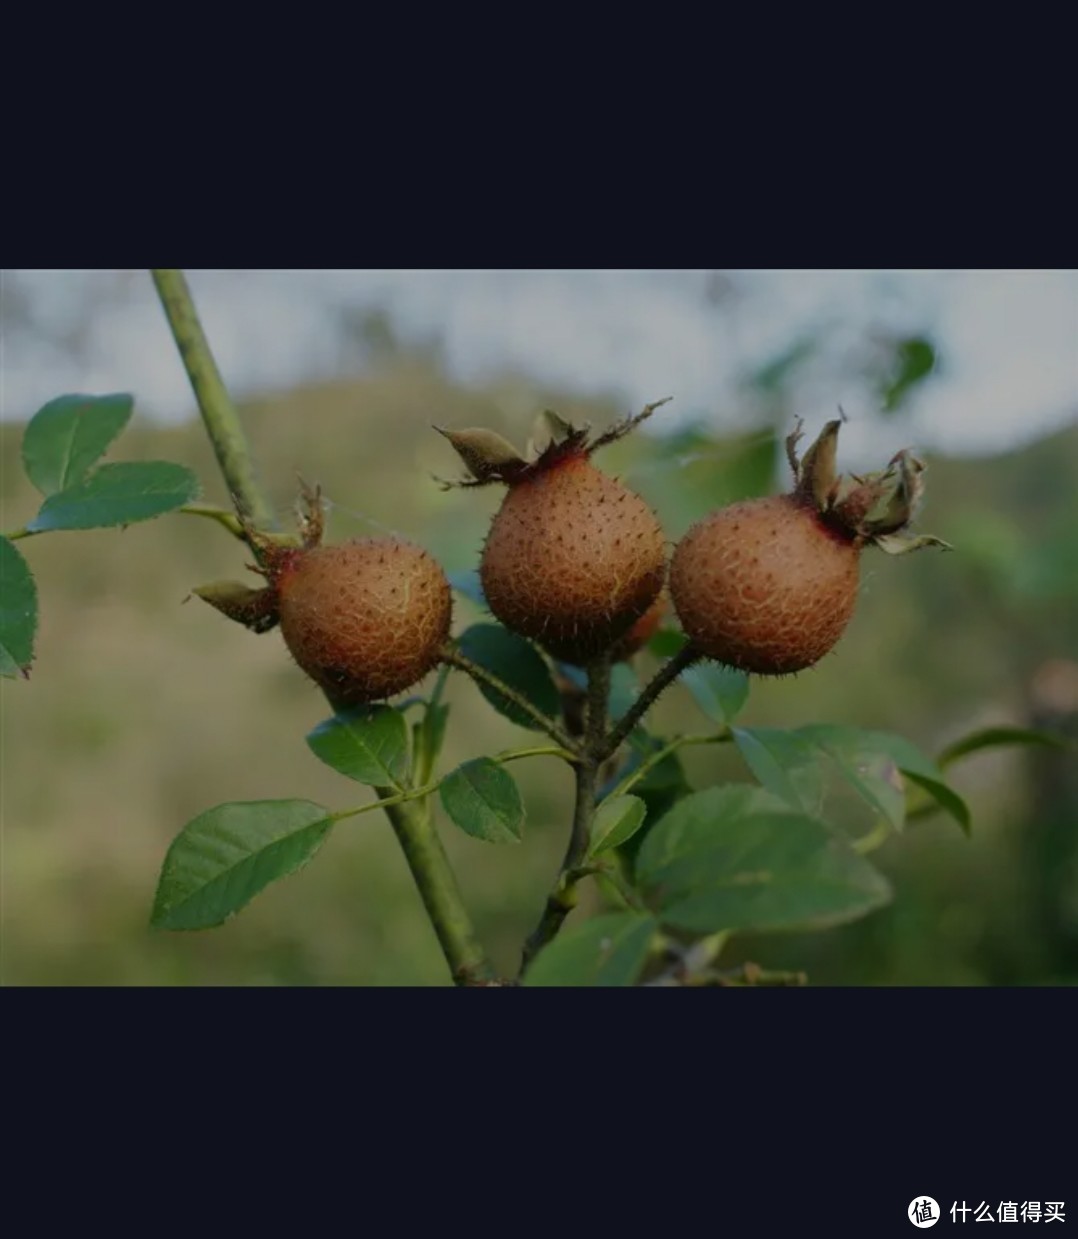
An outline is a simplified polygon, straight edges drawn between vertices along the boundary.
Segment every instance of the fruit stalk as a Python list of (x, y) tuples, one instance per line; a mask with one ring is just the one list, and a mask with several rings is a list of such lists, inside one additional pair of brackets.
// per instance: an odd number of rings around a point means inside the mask
[(468, 658), (452, 645), (447, 645), (441, 655), (441, 662), (464, 672), (477, 682), (495, 690), (533, 719), (538, 727), (549, 735), (562, 748), (573, 754), (577, 753), (578, 745), (556, 722), (537, 708), (524, 696), (513, 689), (490, 671)]
[(690, 644), (686, 644), (662, 666), (653, 678), (644, 688), (631, 707), (606, 738), (598, 744), (597, 752), (600, 760), (606, 760), (615, 753), (665, 689), (671, 685), (685, 670), (699, 660), (702, 655)]
[[(224, 477), (237, 505), (255, 527), (274, 528), (273, 510), (260, 489), (253, 457), (240, 418), (225, 388), (205, 336), (182, 270), (151, 270), (152, 275)], [(423, 802), (406, 802), (385, 810), (397, 835), (456, 984), (482, 983), (494, 978), (494, 972), (483, 953), (444, 848)]]

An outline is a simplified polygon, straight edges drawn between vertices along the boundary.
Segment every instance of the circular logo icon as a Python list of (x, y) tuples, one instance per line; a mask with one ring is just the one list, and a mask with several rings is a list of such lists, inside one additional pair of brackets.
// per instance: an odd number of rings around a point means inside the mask
[(933, 1198), (926, 1196), (917, 1197), (909, 1204), (907, 1216), (915, 1226), (922, 1228), (934, 1226), (940, 1219), (940, 1210), (938, 1204)]

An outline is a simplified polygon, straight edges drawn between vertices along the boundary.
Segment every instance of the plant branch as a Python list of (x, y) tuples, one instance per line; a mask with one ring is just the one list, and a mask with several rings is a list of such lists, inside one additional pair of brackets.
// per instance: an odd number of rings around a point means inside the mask
[[(194, 391), (225, 481), (239, 508), (255, 525), (273, 529), (275, 522), (272, 509), (260, 488), (253, 458), (243, 426), (222, 382), (181, 270), (153, 270), (152, 276)], [(424, 803), (404, 799), (384, 808), (395, 831), (454, 978), (457, 984), (481, 983), (495, 976), (479, 943), (444, 848)], [(376, 789), (381, 799), (394, 799), (394, 789)]]
[(605, 760), (612, 756), (633, 730), (664, 690), (672, 684), (685, 670), (703, 657), (691, 644), (686, 644), (662, 666), (627, 712), (611, 731), (598, 751), (599, 760)]
[(584, 758), (581, 767), (587, 767), (592, 775), (586, 786), (578, 780), (573, 827), (568, 850), (562, 867), (563, 871), (578, 869), (587, 853), (592, 820), (594, 816), (599, 767), (603, 759), (601, 749), (605, 739), (611, 678), (611, 654), (606, 652), (592, 661), (586, 668), (587, 684), (585, 729), (583, 738)]
[(442, 652), (440, 661), (466, 673), (477, 682), (493, 689), (526, 714), (562, 748), (576, 755), (580, 748), (557, 723), (534, 705), (524, 696), (506, 684), (498, 677), (484, 667), (468, 658), (453, 646), (447, 645)]
[(576, 763), (579, 759), (579, 755), (564, 748), (551, 746), (536, 746), (521, 749), (507, 750), (495, 755), (491, 760), (498, 765), (521, 759), (536, 756), (557, 756), (570, 763)]
[[(245, 540), (246, 535), (240, 522), (234, 512), (208, 504), (193, 503), (184, 505), (177, 510), (181, 513), (209, 518), (219, 523), (238, 539)], [(40, 530), (31, 530), (24, 526), (4, 535), (10, 542), (33, 536), (44, 531)]]
[(675, 961), (656, 978), (645, 984), (650, 987), (699, 986), (733, 987), (738, 986), (804, 986), (807, 982), (806, 973), (799, 971), (781, 971), (765, 970), (755, 963), (749, 961), (729, 969), (719, 970), (712, 966), (730, 938), (730, 931), (722, 931), (699, 940), (686, 949), (674, 943), (670, 948)]
[(210, 518), (220, 524), (237, 539), (245, 541), (246, 535), (240, 522), (234, 512), (206, 504), (187, 504), (178, 509), (180, 513)]
[(639, 912), (648, 912), (647, 907), (640, 895), (632, 888), (619, 868), (616, 861), (608, 861), (596, 869), (596, 875), (606, 881), (625, 905), (629, 909)]
[(449, 672), (448, 667), (442, 666), (438, 671), (434, 687), (424, 709), (423, 717), (420, 723), (414, 726), (413, 731), (415, 738), (415, 777), (420, 784), (428, 783), (432, 776), (438, 755), (431, 743), (432, 738), (429, 729), (441, 702)]
[(566, 853), (554, 889), (548, 897), (538, 924), (525, 943), (521, 967), (521, 976), (538, 952), (554, 938), (577, 901), (578, 882), (592, 870), (582, 867), (587, 851), (593, 817), (600, 759), (597, 753), (605, 734), (611, 673), (611, 661), (609, 651), (588, 665), (587, 713), (582, 748), (574, 768), (575, 784), (574, 814)]
[(702, 973), (689, 984), (700, 986), (737, 987), (802, 987), (808, 984), (807, 974), (803, 971), (789, 971), (767, 970), (752, 962), (748, 961), (738, 967), (725, 970), (707, 970)]
[(667, 950), (673, 957), (673, 961), (668, 968), (652, 981), (647, 983), (650, 987), (665, 987), (698, 984), (698, 978), (708, 970), (721, 953), (730, 937), (729, 931), (720, 931), (700, 939), (687, 948), (676, 942), (668, 943)]
[(242, 424), (221, 377), (198, 316), (183, 271), (176, 269), (153, 269), (151, 274), (187, 373), (225, 481), (240, 510), (257, 526), (269, 529), (277, 528), (274, 513), (261, 491), (251, 450)]
[(386, 806), (386, 812), (400, 843), (456, 984), (461, 985), (495, 984), (496, 977), (477, 938), (453, 871), (428, 813), (413, 799), (402, 797), (400, 803)]
[[(578, 902), (578, 883), (592, 871), (587, 869), (582, 871), (562, 871), (546, 901), (539, 922), (525, 942), (520, 969), (520, 977), (524, 974), (539, 951), (556, 936), (565, 920)], [(577, 766), (577, 802), (579, 805), (580, 776), (583, 766)]]
[(438, 781), (418, 788), (397, 791), (392, 788), (379, 788), (380, 798), (372, 802), (350, 809), (338, 811), (330, 816), (334, 822), (341, 821), (382, 808), (388, 808), (417, 799), (422, 799), (438, 789)]

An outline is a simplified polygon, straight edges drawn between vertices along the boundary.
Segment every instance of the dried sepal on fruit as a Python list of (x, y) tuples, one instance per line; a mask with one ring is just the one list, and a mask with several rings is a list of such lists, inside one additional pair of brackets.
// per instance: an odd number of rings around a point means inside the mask
[(246, 537), (258, 557), (267, 585), (256, 590), (235, 582), (219, 582), (192, 591), (226, 615), (260, 633), (279, 623), (286, 645), (301, 668), (329, 694), (335, 705), (347, 706), (387, 698), (412, 686), (437, 664), (451, 631), (452, 594), (444, 572), (427, 551), (399, 537), (364, 538), (330, 546), (321, 545), (324, 518), (320, 492), (303, 485), (299, 514), (300, 541), (288, 542), (245, 526)]
[(946, 543), (929, 535), (905, 536), (923, 495), (925, 465), (907, 449), (896, 454), (882, 472), (845, 477), (837, 471), (837, 442), (841, 421), (830, 421), (802, 458), (797, 453), (801, 424), (790, 434), (785, 445), (796, 483), (791, 494), (738, 502), (710, 515), (691, 528), (675, 549), (670, 567), (670, 592), (685, 633), (700, 653), (734, 667), (763, 675), (789, 674), (812, 666), (834, 647), (849, 623), (856, 605), (861, 550), (872, 544), (892, 554)]
[(268, 586), (256, 589), (242, 583), (233, 581), (218, 581), (193, 589), (192, 594), (205, 601), (231, 619), (258, 633), (264, 633), (275, 627), (279, 621), (278, 601), (276, 591)]
[(588, 427), (576, 428), (556, 415), (547, 414), (546, 444), (521, 454), (501, 436), (484, 430), (449, 431), (439, 428), (454, 446), (471, 475), (455, 485), (473, 486), (503, 483), (509, 490), (488, 532), (480, 564), (480, 578), (489, 609), (506, 627), (538, 643), (560, 660), (584, 665), (611, 648), (655, 602), (665, 577), (664, 537), (659, 522), (642, 498), (594, 466), (590, 457), (599, 448), (626, 435), (665, 401), (660, 401), (593, 439)]

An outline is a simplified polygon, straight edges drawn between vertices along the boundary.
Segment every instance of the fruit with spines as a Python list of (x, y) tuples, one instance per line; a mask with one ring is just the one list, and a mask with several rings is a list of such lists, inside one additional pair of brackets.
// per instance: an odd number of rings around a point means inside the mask
[(462, 485), (504, 482), (509, 491), (493, 520), (481, 555), (480, 578), (489, 609), (507, 628), (535, 641), (560, 660), (584, 665), (613, 647), (654, 604), (665, 579), (665, 545), (660, 523), (642, 498), (592, 464), (594, 450), (625, 434), (654, 409), (654, 405), (595, 439), (558, 418), (550, 418), (550, 443), (530, 462), (485, 430), (445, 432), (473, 476)]
[(324, 689), (336, 708), (384, 699), (410, 688), (438, 663), (449, 637), (452, 614), (452, 594), (443, 570), (424, 548), (396, 536), (360, 539), (334, 545), (321, 545), (322, 509), (319, 492), (304, 487), (300, 520), (301, 540), (297, 543), (257, 531), (244, 522), (245, 537), (260, 559), (258, 570), (268, 581), (260, 591), (234, 582), (221, 582), (193, 591), (230, 618), (260, 633), (279, 623), (286, 645), (299, 666)]
[(299, 666), (337, 702), (348, 705), (388, 698), (412, 686), (436, 665), (450, 633), (452, 600), (449, 584), (439, 564), (421, 547), (396, 537), (359, 540), (315, 548), (294, 558), (277, 581), (282, 637)]
[(901, 535), (913, 516), (923, 491), (923, 464), (906, 451), (898, 453), (883, 471), (863, 477), (841, 478), (834, 467), (839, 421), (832, 421), (800, 462), (796, 454), (800, 424), (786, 443), (797, 481), (793, 493), (738, 502), (707, 516), (691, 528), (675, 548), (670, 567), (670, 593), (681, 624), (692, 646), (701, 654), (735, 668), (761, 675), (782, 675), (810, 668), (834, 648), (856, 609), (861, 551), (870, 544), (894, 554), (928, 545), (947, 546), (931, 536), (907, 539)]

